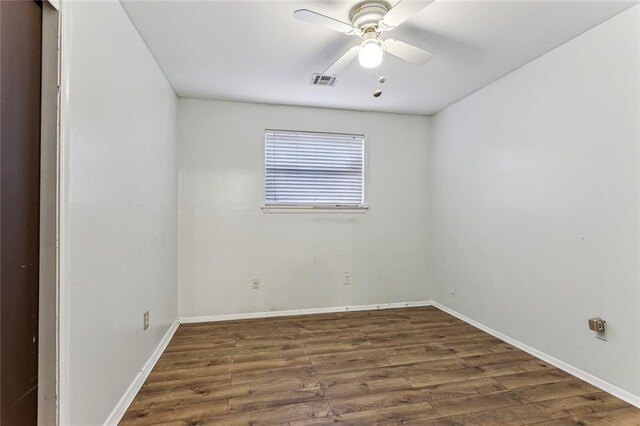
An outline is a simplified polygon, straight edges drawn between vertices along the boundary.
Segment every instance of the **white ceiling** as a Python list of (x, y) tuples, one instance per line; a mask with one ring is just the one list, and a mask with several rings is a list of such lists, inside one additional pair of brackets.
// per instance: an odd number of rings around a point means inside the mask
[(380, 71), (387, 79), (380, 99), (371, 95), (376, 86), (376, 71), (361, 68), (356, 60), (345, 69), (335, 88), (309, 86), (312, 73), (323, 71), (345, 51), (358, 43), (359, 38), (331, 31), (293, 18), (293, 10), (304, 8), (347, 21), (349, 9), (358, 1), (147, 1), (123, 0), (123, 5), (180, 97), (228, 100), (420, 114), (432, 114), (597, 25), (636, 3), (628, 1), (473, 1), (437, 0), (396, 29), (383, 35), (416, 45), (433, 53), (432, 61), (418, 67), (386, 54)]

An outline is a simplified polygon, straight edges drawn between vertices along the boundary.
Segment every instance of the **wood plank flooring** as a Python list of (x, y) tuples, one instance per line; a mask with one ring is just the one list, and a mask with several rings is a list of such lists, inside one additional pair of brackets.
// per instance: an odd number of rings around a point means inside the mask
[(181, 325), (122, 420), (121, 425), (327, 425), (331, 424), (486, 425), (640, 425), (640, 410), (433, 307), (412, 308)]

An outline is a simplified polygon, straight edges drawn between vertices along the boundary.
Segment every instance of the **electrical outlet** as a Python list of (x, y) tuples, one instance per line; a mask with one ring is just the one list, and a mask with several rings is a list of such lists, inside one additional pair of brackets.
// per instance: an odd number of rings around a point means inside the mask
[(596, 338), (601, 339), (599, 340), (607, 341), (606, 332), (607, 326), (607, 322), (603, 319), (599, 317), (595, 317), (588, 320), (589, 329), (596, 332)]
[(351, 283), (351, 281), (350, 272), (346, 271), (348, 272), (344, 272), (344, 285), (350, 285)]
[(260, 279), (258, 278), (253, 278), (252, 283), (252, 289), (259, 289), (260, 287)]
[(456, 293), (456, 286), (455, 282), (451, 282), (450, 285), (450, 293), (451, 295), (455, 295)]
[(144, 312), (143, 317), (143, 330), (147, 330), (149, 327), (149, 323), (150, 321), (149, 316), (149, 312), (148, 310)]

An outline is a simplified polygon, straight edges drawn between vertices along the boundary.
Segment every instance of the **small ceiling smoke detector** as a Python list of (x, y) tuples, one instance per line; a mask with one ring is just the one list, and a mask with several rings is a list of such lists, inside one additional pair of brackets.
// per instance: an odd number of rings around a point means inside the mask
[(336, 75), (318, 74), (314, 74), (311, 81), (311, 85), (318, 86), (324, 86), (333, 87), (337, 84), (338, 76)]

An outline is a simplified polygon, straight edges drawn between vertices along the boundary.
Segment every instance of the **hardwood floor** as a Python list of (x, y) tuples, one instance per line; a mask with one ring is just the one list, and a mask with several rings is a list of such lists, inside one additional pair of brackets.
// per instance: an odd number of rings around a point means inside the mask
[(515, 425), (530, 424), (553, 425), (640, 425), (640, 410), (433, 307), (413, 308), (181, 325), (122, 420), (121, 425), (198, 425), (202, 424), (233, 425), (289, 424), (293, 426), (335, 424)]

